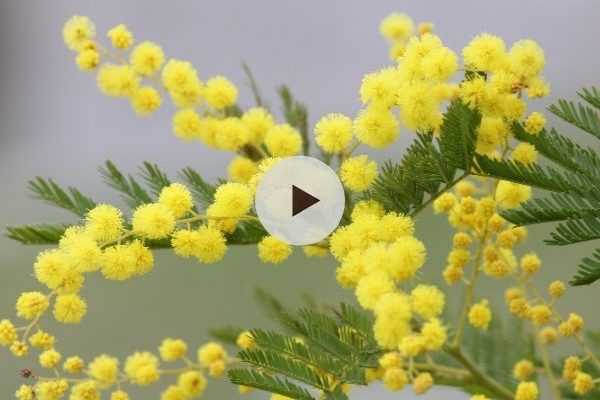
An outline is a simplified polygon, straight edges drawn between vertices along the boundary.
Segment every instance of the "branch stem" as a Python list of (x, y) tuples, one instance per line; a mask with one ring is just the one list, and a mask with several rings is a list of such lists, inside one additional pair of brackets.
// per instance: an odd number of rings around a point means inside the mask
[(410, 214), (411, 217), (414, 217), (424, 210), (440, 196), (448, 191), (461, 181), (466, 178), (472, 173), (469, 172), (465, 172), (457, 178), (450, 182), (445, 185), (444, 189), (432, 196), (426, 201), (412, 211)]
[(458, 362), (464, 366), (473, 376), (476, 382), (487, 388), (496, 395), (499, 399), (508, 400), (514, 400), (514, 394), (507, 388), (502, 385), (479, 369), (467, 355), (458, 347), (453, 346), (446, 349), (447, 354), (451, 356)]

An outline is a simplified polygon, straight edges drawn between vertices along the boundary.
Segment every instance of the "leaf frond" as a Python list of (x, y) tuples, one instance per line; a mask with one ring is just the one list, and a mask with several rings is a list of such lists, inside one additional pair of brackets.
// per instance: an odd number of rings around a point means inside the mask
[(171, 183), (166, 173), (161, 170), (156, 164), (151, 163), (147, 161), (144, 161), (143, 165), (140, 169), (140, 173), (142, 177), (146, 184), (150, 189), (151, 194), (155, 197), (158, 197), (160, 193), (163, 188), (170, 185)]
[(34, 198), (41, 200), (49, 204), (69, 211), (80, 217), (84, 217), (87, 212), (96, 206), (96, 203), (89, 197), (80, 192), (77, 188), (71, 187), (64, 189), (52, 180), (37, 177), (29, 182), (29, 188)]
[(107, 160), (104, 166), (99, 168), (100, 173), (107, 185), (120, 193), (123, 199), (129, 207), (133, 209), (138, 207), (140, 205), (153, 202), (153, 200), (148, 193), (131, 175), (125, 176), (111, 160)]
[(233, 369), (227, 372), (231, 383), (255, 388), (272, 393), (275, 393), (295, 399), (300, 400), (315, 400), (315, 398), (305, 389), (300, 386), (293, 383), (287, 379), (277, 377), (267, 373), (249, 369)]
[(6, 227), (6, 236), (11, 239), (26, 245), (46, 245), (58, 243), (60, 239), (69, 225), (67, 224), (42, 224), (38, 225), (27, 225), (11, 227)]

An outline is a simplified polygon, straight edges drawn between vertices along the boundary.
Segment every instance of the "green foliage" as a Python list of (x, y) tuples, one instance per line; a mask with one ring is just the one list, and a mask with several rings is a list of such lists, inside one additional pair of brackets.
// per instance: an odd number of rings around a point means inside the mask
[[(131, 175), (126, 175), (112, 161), (107, 161), (99, 170), (106, 184), (120, 193), (128, 208), (129, 214), (140, 205), (156, 201), (162, 189), (172, 183), (167, 175), (158, 165), (145, 161), (139, 169), (139, 179)], [(29, 188), (34, 198), (40, 199), (49, 204), (72, 212), (80, 219), (84, 217), (87, 211), (95, 207), (97, 203), (74, 187), (63, 188), (50, 179), (38, 177), (29, 182)], [(6, 228), (6, 236), (23, 244), (32, 245), (44, 245), (57, 244), (65, 230), (70, 224), (33, 224)], [(216, 186), (205, 181), (198, 172), (190, 167), (186, 167), (180, 173), (181, 178), (186, 182), (199, 206), (204, 209), (212, 202)], [(234, 245), (256, 244), (267, 234), (261, 224), (253, 220), (239, 222), (236, 230), (227, 236), (228, 243)], [(148, 246), (155, 249), (170, 248), (170, 239), (146, 241)]]
[(213, 200), (216, 189), (216, 186), (208, 183), (203, 179), (199, 173), (190, 167), (187, 167), (182, 170), (180, 174), (187, 184), (192, 193), (202, 209), (206, 208)]
[(171, 182), (165, 173), (155, 164), (145, 161), (144, 160), (141, 170), (140, 174), (146, 184), (149, 188), (152, 195), (157, 198), (164, 187), (169, 186)]
[(296, 100), (287, 86), (283, 85), (277, 90), (283, 105), (283, 112), (286, 122), (297, 129), (301, 134), (303, 141), (303, 150), (302, 154), (307, 155), (309, 154), (310, 147), (310, 143), (308, 125), (308, 110), (304, 104)]
[[(465, 351), (478, 366), (485, 372), (507, 387), (514, 387), (516, 382), (512, 375), (512, 367), (521, 359), (536, 360), (536, 354), (534, 342), (531, 334), (525, 331), (523, 321), (510, 315), (507, 319), (494, 318), (485, 335), (470, 326), (465, 332), (464, 343)], [(510, 349), (510, 351), (490, 351), (490, 349)]]
[(151, 203), (153, 200), (148, 193), (138, 182), (132, 175), (126, 176), (118, 169), (116, 165), (109, 160), (107, 160), (104, 166), (99, 168), (99, 170), (106, 184), (120, 193), (123, 199), (130, 208), (135, 208), (142, 204)]
[[(581, 103), (577, 103), (561, 99), (555, 104), (550, 106), (549, 109), (552, 113), (567, 122), (600, 139), (600, 121), (594, 108), (588, 106)], [(580, 97), (595, 108), (600, 109), (598, 101), (600, 94), (594, 87), (590, 90), (585, 90), (578, 93)]]
[(6, 236), (10, 239), (17, 241), (23, 244), (32, 245), (45, 245), (58, 243), (64, 232), (68, 226), (67, 224), (58, 224), (56, 225), (44, 224), (38, 225), (26, 225), (15, 227), (6, 227)]
[(29, 181), (29, 188), (34, 198), (41, 200), (51, 205), (62, 208), (71, 212), (80, 217), (86, 216), (87, 211), (95, 207), (96, 203), (90, 198), (82, 193), (77, 189), (69, 186), (66, 190), (62, 188), (51, 179), (45, 179), (41, 177), (37, 177), (33, 180)]
[[(251, 330), (255, 345), (252, 349), (241, 351), (238, 356), (248, 368), (231, 370), (229, 375), (232, 382), (283, 395), (296, 399), (318, 398), (323, 399), (347, 399), (341, 390), (342, 384), (366, 385), (365, 373), (368, 368), (377, 368), (379, 358), (385, 351), (378, 347), (373, 337), (373, 317), (371, 313), (348, 304), (342, 304), (338, 307), (313, 307), (291, 312), (276, 298), (263, 290), (258, 289), (257, 297), (267, 312), (287, 333), (261, 329)], [(468, 327), (465, 332), (463, 352), (460, 357), (478, 368), (477, 373), (484, 373), (494, 377), (503, 387), (514, 388), (517, 383), (511, 375), (513, 365), (522, 358), (538, 361), (532, 335), (525, 333), (523, 322), (514, 317), (504, 320), (495, 318), (486, 334)], [(415, 365), (448, 366), (438, 372), (431, 370), (437, 383), (457, 387), (471, 393), (488, 394), (491, 398), (499, 395), (479, 382), (476, 375), (461, 363), (449, 348), (428, 356), (414, 358)], [(309, 392), (295, 390), (300, 387), (312, 387)], [(490, 351), (490, 349), (509, 349), (510, 351)], [(455, 316), (447, 315), (445, 319), (451, 320)]]
[(237, 339), (238, 337), (244, 330), (238, 327), (228, 326), (213, 328), (209, 330), (209, 334), (214, 338), (224, 343), (232, 345), (236, 345)]
[(231, 382), (238, 385), (242, 385), (252, 387), (272, 393), (280, 394), (294, 399), (303, 400), (315, 400), (315, 398), (305, 389), (291, 382), (287, 379), (278, 377), (261, 371), (249, 369), (231, 369), (228, 373)]
[[(480, 120), (480, 115), (460, 102), (455, 101), (449, 107), (445, 114), (439, 137), (435, 138), (430, 134), (421, 134), (408, 148), (400, 162), (388, 162), (384, 164), (376, 181), (370, 190), (368, 196), (382, 203), (388, 210), (408, 214), (416, 214), (442, 193), (449, 189), (458, 181), (467, 175), (471, 170), (475, 145), (476, 130)], [(463, 172), (457, 177), (458, 169)]]
[(248, 80), (248, 85), (253, 95), (255, 102), (256, 106), (261, 107), (267, 109), (269, 108), (263, 98), (253, 73), (249, 66), (245, 63), (242, 63), (242, 68)]
[(372, 316), (345, 303), (338, 308), (320, 312), (318, 307), (303, 308), (296, 312), (289, 312), (278, 299), (263, 290), (258, 289), (257, 298), (268, 314), (289, 333), (281, 333), (270, 330), (255, 329), (250, 331), (254, 339), (255, 347), (239, 352), (238, 357), (253, 369), (229, 371), (232, 382), (284, 395), (296, 399), (312, 398), (310, 394), (303, 392), (290, 393), (290, 383), (307, 385), (323, 393), (323, 399), (348, 399), (341, 389), (342, 384), (347, 383), (365, 385), (365, 368), (377, 367), (377, 361), (380, 351), (375, 344), (372, 332)]
[[(477, 156), (477, 173), (532, 186), (550, 192), (547, 196), (534, 198), (522, 204), (520, 208), (503, 211), (503, 216), (512, 223), (519, 225), (529, 225), (550, 222), (557, 223), (546, 242), (550, 245), (563, 246), (600, 239), (600, 158), (594, 148), (578, 144), (571, 138), (559, 133), (554, 129), (544, 130), (538, 135), (528, 134), (520, 123), (514, 123), (512, 129), (514, 136), (519, 140), (534, 145), (547, 162), (528, 166), (515, 162), (494, 160), (481, 156)], [(578, 94), (582, 102), (560, 100), (549, 108), (549, 112), (600, 140), (600, 120), (597, 113), (600, 108), (600, 92), (595, 88), (581, 90)], [(582, 260), (577, 273), (572, 280), (572, 285), (586, 285), (600, 279), (600, 250), (596, 250), (594, 254)]]
[(261, 241), (264, 237), (268, 235), (267, 231), (263, 227), (258, 221), (254, 220), (247, 220), (239, 223), (236, 229), (233, 233), (227, 235), (227, 242), (230, 244), (244, 245), (255, 244)]

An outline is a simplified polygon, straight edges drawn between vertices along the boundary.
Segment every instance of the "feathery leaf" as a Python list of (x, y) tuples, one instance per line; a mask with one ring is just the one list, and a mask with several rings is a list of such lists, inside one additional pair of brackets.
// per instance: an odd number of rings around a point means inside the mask
[(71, 212), (80, 217), (84, 217), (87, 212), (97, 205), (90, 197), (84, 195), (77, 189), (69, 186), (66, 190), (62, 188), (51, 179), (46, 179), (37, 177), (29, 182), (29, 188), (34, 198), (42, 200), (51, 205), (62, 208)]

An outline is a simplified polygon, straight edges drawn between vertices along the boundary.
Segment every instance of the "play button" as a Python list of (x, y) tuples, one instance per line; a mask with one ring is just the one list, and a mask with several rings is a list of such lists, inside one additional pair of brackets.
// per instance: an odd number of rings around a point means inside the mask
[(257, 214), (262, 224), (270, 234), (292, 245), (306, 245), (316, 243), (324, 239), (338, 226), (343, 214), (345, 199), (343, 187), (336, 173), (328, 166), (316, 158), (300, 156), (283, 159), (268, 170), (261, 178), (256, 191), (255, 206)]
[(320, 201), (319, 199), (315, 197), (294, 185), (292, 185), (292, 216), (296, 215)]

